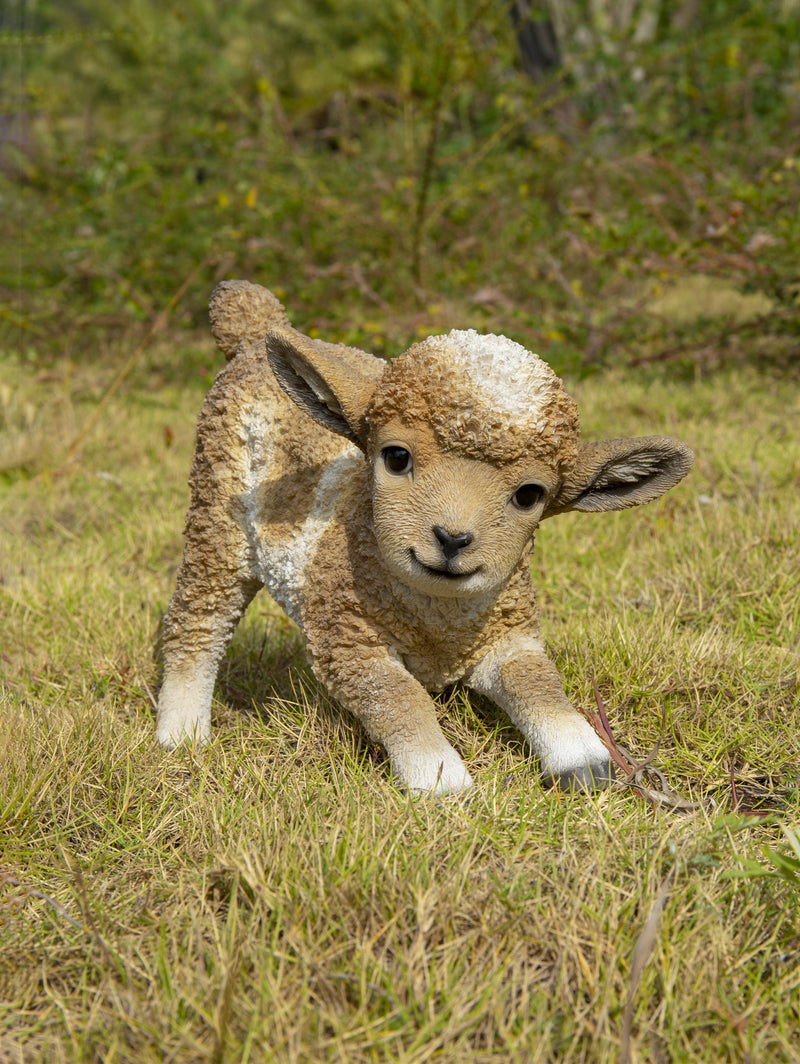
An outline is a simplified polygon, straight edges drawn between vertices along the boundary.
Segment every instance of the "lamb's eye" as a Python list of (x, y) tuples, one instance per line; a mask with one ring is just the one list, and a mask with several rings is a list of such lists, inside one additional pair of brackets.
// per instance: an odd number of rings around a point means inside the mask
[(409, 451), (404, 448), (397, 446), (387, 446), (382, 451), (382, 455), (385, 467), (390, 474), (398, 476), (402, 476), (411, 472), (413, 465), (412, 457)]
[(535, 508), (544, 496), (544, 489), (539, 485), (531, 483), (522, 485), (515, 493), (512, 497), (512, 501), (515, 507), (521, 511), (529, 511)]

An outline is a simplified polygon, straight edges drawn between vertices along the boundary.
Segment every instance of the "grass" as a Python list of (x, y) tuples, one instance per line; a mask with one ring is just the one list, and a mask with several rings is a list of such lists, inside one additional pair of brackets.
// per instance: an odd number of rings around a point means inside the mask
[(155, 645), (177, 566), (194, 420), (215, 361), (209, 341), (173, 352), (161, 338), (117, 394), (73, 467), (55, 472), (113, 376), (91, 364), (4, 355), (0, 404), (0, 608), (2, 677), (0, 712), (0, 1058), (12, 1061), (351, 1061), (795, 1061), (800, 997), (800, 902), (794, 877), (756, 875), (784, 845), (799, 807), (800, 461), (797, 388), (746, 367), (685, 380), (650, 370), (598, 374), (575, 384), (587, 437), (671, 431), (696, 448), (693, 475), (657, 505), (620, 515), (567, 515), (542, 527), (534, 563), (551, 645), (574, 700), (589, 707), (595, 677), (617, 737), (642, 759), (661, 737), (655, 763), (680, 795), (716, 802), (689, 815), (654, 810), (628, 790), (581, 798), (544, 792), (516, 734), (490, 704), (456, 690), (441, 698), (445, 727), (479, 781), (470, 801), (412, 799), (392, 785), (383, 753), (365, 740), (309, 676), (297, 632), (267, 599), (257, 599), (236, 635), (218, 683), (214, 738), (205, 751), (164, 755), (154, 744), (152, 700), (158, 685)]
[[(474, 1062), (796, 1062), (800, 1007), (799, 793), (800, 459), (797, 394), (800, 149), (797, 3), (664, 5), (654, 41), (606, 37), (582, 4), (558, 4), (564, 67), (546, 83), (522, 77), (509, 14), (500, 4), (296, 0), (266, 20), (256, 0), (232, 4), (22, 0), (0, 21), (0, 557), (0, 1062)], [(563, 516), (540, 530), (534, 563), (550, 645), (576, 703), (593, 709), (595, 682), (616, 736), (640, 762), (649, 756), (679, 796), (705, 803), (694, 813), (656, 810), (627, 789), (581, 798), (544, 792), (516, 733), (489, 703), (454, 690), (441, 698), (444, 727), (479, 781), (469, 801), (412, 799), (393, 786), (383, 752), (366, 741), (308, 674), (299, 633), (265, 597), (252, 604), (221, 669), (209, 748), (166, 756), (154, 744), (158, 628), (175, 580), (196, 411), (219, 363), (204, 326), (208, 291), (224, 275), (280, 286), (300, 328), (385, 353), (452, 326), (508, 333), (572, 376), (587, 438), (668, 431), (689, 441), (698, 455), (693, 475), (659, 503), (628, 514)]]

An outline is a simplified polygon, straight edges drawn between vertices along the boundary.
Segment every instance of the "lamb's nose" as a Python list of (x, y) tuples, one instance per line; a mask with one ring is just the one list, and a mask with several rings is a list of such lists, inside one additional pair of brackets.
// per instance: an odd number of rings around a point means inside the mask
[(449, 561), (456, 557), (461, 551), (471, 543), (473, 539), (473, 535), (468, 532), (453, 534), (450, 533), (440, 526), (433, 526), (433, 533), (441, 546), (442, 552), (446, 560)]

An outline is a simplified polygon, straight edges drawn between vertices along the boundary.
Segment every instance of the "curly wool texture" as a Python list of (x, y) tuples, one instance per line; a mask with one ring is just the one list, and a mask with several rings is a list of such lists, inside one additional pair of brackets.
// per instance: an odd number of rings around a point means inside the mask
[(443, 449), (499, 465), (530, 456), (555, 463), (561, 472), (573, 467), (577, 455), (579, 432), (578, 407), (564, 389), (561, 381), (544, 361), (506, 337), (455, 330), (445, 336), (429, 337), (389, 363), (365, 415), (371, 425), (389, 422), (394, 416), (409, 424), (429, 423)]

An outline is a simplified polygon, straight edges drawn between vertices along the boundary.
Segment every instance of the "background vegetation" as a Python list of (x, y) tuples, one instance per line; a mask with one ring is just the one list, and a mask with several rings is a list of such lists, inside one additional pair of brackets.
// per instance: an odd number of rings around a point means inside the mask
[(507, 5), (494, 0), (418, 3), (414, 0), (296, 0), (291, 4), (189, 0), (184, 3), (9, 0), (1, 44), (5, 138), (2, 195), (6, 343), (79, 356), (89, 337), (109, 340), (152, 318), (192, 270), (205, 262), (173, 323), (194, 327), (204, 324), (207, 291), (219, 275), (245, 275), (289, 292), (299, 322), (393, 354), (418, 333), (466, 323), (509, 331), (568, 369), (616, 359), (680, 358), (701, 365), (727, 354), (789, 359), (797, 355), (798, 315), (800, 40), (797, 2), (692, 4), (650, 0), (627, 6), (566, 0), (554, 5), (564, 55), (562, 66), (545, 80), (521, 74), (517, 41)]
[[(529, 9), (556, 30), (560, 65), (526, 74), (509, 8), (480, 0), (295, 0), (291, 3), (9, 0), (0, 13), (0, 1061), (262, 1062), (796, 1061), (800, 1014), (800, 672), (800, 446), (798, 252), (800, 245), (800, 13), (795, 2), (566, 1)], [(576, 703), (595, 709), (594, 680), (617, 736), (696, 809), (654, 808), (627, 789), (583, 799), (544, 792), (517, 736), (489, 704), (454, 690), (441, 698), (443, 725), (480, 781), (470, 802), (414, 800), (391, 786), (382, 751), (366, 741), (309, 676), (298, 632), (266, 598), (257, 601), (238, 631), (219, 678), (214, 739), (205, 752), (164, 756), (152, 742), (158, 627), (174, 582), (196, 413), (219, 362), (204, 324), (209, 290), (221, 276), (244, 276), (279, 290), (299, 327), (392, 355), (418, 336), (455, 326), (504, 332), (548, 357), (578, 396), (587, 438), (668, 431), (687, 440), (698, 455), (694, 474), (659, 504), (625, 515), (565, 516), (541, 529), (535, 563), (550, 644)]]

